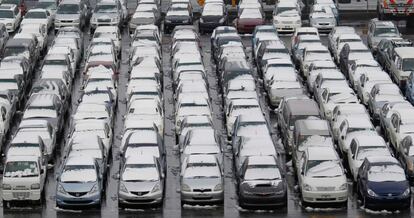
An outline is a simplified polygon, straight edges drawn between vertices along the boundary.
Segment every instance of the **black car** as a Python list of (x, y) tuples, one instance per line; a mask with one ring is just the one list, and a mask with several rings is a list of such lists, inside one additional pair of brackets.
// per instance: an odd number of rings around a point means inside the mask
[(359, 168), (357, 180), (357, 193), (365, 208), (380, 209), (389, 209), (393, 210), (398, 209), (409, 209), (411, 200), (411, 191), (409, 183), (406, 178), (406, 174), (398, 161), (394, 157), (388, 156), (378, 156), (374, 157), (366, 157), (360, 168)]
[(174, 26), (187, 25), (192, 25), (193, 21), (192, 16), (192, 10), (190, 4), (182, 3), (174, 3), (169, 7), (165, 17), (164, 24), (164, 30), (166, 34), (171, 33), (171, 31), (176, 27)]
[(199, 21), (199, 30), (201, 34), (213, 31), (216, 27), (226, 25), (227, 21), (227, 12), (226, 8), (224, 4), (216, 3), (209, 3), (205, 5), (204, 5), (200, 20)]
[(405, 39), (385, 39), (381, 40), (377, 47), (376, 58), (379, 64), (387, 71), (389, 70), (390, 63), (388, 63), (388, 62), (393, 60), (392, 56), (394, 48), (401, 47), (410, 47), (414, 45), (412, 41)]
[(251, 156), (246, 158), (237, 174), (238, 188), (239, 205), (244, 208), (249, 207), (285, 207), (287, 204), (287, 185), (284, 173), (278, 162), (274, 156)]

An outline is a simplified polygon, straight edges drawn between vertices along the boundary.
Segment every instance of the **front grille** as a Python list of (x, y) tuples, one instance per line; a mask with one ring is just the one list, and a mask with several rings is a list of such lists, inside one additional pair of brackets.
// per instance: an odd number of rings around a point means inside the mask
[(334, 191), (335, 189), (335, 187), (316, 187), (316, 190), (319, 191)]
[(61, 23), (72, 23), (74, 21), (70, 20), (60, 20)]
[(77, 200), (73, 201), (64, 201), (64, 203), (69, 204), (79, 204), (77, 205), (82, 204), (88, 204), (92, 203), (92, 200)]
[(16, 186), (12, 189), (17, 190), (28, 190), (29, 188), (25, 186)]
[(98, 19), (98, 22), (111, 22), (111, 19)]
[(124, 201), (126, 201), (132, 203), (148, 203), (153, 201), (153, 199), (128, 199)]
[(337, 199), (335, 198), (316, 198), (316, 201), (334, 201)]
[(133, 194), (139, 196), (141, 196), (145, 195), (149, 193), (149, 191), (146, 191), (142, 192), (130, 192)]
[(330, 25), (330, 23), (319, 23), (319, 25), (324, 26)]
[(75, 197), (80, 197), (85, 195), (89, 192), (69, 192), (67, 193)]
[(193, 189), (193, 192), (202, 192), (200, 193), (207, 192), (211, 192), (211, 189)]
[(269, 183), (264, 183), (260, 184), (256, 184), (255, 187), (269, 187), (273, 186)]

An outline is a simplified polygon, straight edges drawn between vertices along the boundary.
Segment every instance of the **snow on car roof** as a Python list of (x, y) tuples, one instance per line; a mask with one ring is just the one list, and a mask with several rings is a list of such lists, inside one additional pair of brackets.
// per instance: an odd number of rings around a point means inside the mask
[(136, 131), (129, 135), (128, 138), (128, 143), (130, 144), (134, 144), (153, 143), (158, 143), (158, 133), (153, 130), (139, 130), (141, 131)]
[(65, 165), (70, 165), (68, 166), (75, 165), (94, 165), (94, 159), (92, 157), (84, 156), (72, 156), (67, 158)]
[(367, 160), (371, 163), (380, 163), (389, 162), (397, 164), (399, 164), (398, 159), (397, 161), (394, 157), (390, 156), (369, 156), (371, 157), (366, 157)]
[(378, 135), (369, 135), (361, 134), (356, 136), (355, 135), (354, 139), (359, 142), (359, 146), (367, 147), (370, 146), (382, 146), (386, 147), (386, 143), (382, 137)]
[(204, 155), (200, 154), (202, 155), (192, 155), (188, 156), (188, 163), (216, 163), (216, 159), (214, 155)]
[(339, 159), (337, 154), (334, 148), (330, 147), (322, 146), (324, 147), (320, 147), (314, 146), (316, 147), (308, 147), (307, 150), (308, 156), (308, 160), (337, 160)]
[(367, 118), (365, 118), (358, 116), (348, 116), (346, 119), (348, 123), (350, 128), (359, 127), (373, 127), (371, 120)]

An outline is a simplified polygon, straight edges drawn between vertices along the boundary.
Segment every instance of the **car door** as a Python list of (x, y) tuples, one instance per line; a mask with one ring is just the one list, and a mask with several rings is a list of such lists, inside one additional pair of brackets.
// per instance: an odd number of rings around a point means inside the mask
[(391, 117), (390, 125), (390, 129), (389, 133), (390, 133), (389, 137), (391, 144), (395, 147), (393, 148), (397, 149), (397, 138), (399, 127), (400, 121), (399, 117), (397, 113), (394, 113)]
[(355, 139), (351, 141), (350, 148), (347, 154), (348, 158), (349, 168), (350, 166), (351, 173), (354, 177), (355, 178), (356, 178), (356, 174), (359, 173), (355, 171), (355, 163), (357, 151), (357, 144)]
[(303, 183), (303, 182), (305, 174), (306, 166), (306, 164), (307, 160), (306, 162), (307, 157), (306, 155), (302, 155), (302, 157), (299, 162), (298, 175), (298, 181), (300, 189), (304, 184)]

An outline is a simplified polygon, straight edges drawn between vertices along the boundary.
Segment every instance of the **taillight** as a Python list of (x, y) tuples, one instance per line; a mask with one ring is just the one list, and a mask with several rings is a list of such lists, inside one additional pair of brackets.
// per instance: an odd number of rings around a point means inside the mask
[(387, 9), (388, 9), (388, 5), (387, 0), (384, 0), (383, 3), (383, 7)]

